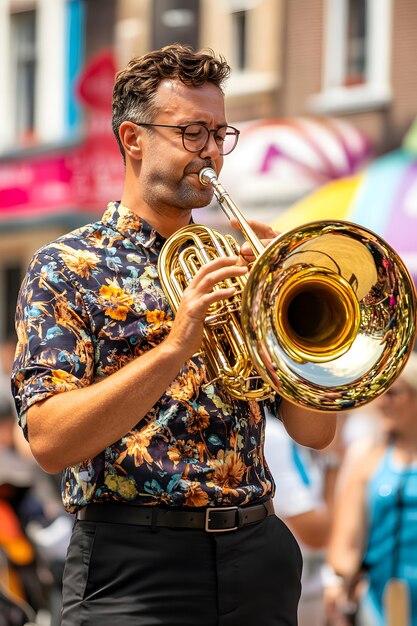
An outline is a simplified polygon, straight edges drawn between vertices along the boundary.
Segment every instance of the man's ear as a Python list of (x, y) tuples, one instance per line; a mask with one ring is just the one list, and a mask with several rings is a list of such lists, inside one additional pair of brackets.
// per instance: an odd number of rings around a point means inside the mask
[(132, 122), (126, 121), (119, 126), (119, 137), (125, 151), (125, 154), (133, 159), (138, 160), (142, 159), (141, 134), (141, 129)]

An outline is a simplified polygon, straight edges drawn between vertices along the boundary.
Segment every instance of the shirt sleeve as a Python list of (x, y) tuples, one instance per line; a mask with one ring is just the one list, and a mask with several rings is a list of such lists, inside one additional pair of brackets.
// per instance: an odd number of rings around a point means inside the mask
[(33, 257), (19, 294), (16, 311), (16, 330), (18, 339), (12, 375), (12, 390), (20, 423), (27, 438), (26, 412), (31, 405), (55, 394), (86, 386), (92, 382), (94, 367), (94, 350), (88, 312), (75, 279), (59, 259), (40, 251)]

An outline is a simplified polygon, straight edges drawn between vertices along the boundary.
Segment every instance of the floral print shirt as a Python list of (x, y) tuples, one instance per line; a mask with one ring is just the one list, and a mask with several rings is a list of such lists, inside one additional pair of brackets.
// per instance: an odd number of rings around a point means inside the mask
[[(157, 265), (159, 251), (165, 241), (149, 224), (120, 204), (116, 202), (109, 205), (101, 220), (65, 235), (44, 247), (33, 257), (19, 296), (16, 323), (18, 339), (12, 382), (20, 424), (27, 436), (26, 413), (31, 405), (52, 395), (88, 386), (111, 374), (162, 341), (170, 331), (173, 315), (158, 280)], [(62, 486), (63, 504), (69, 512), (92, 502), (115, 500), (144, 505), (158, 504), (179, 507), (227, 506), (245, 503), (274, 493), (273, 480), (264, 458), (264, 403), (238, 401), (228, 397), (207, 380), (203, 361), (197, 355), (186, 362), (176, 378), (146, 417), (123, 437), (94, 458), (84, 459), (64, 471)], [(268, 404), (268, 409), (277, 414), (280, 398)]]

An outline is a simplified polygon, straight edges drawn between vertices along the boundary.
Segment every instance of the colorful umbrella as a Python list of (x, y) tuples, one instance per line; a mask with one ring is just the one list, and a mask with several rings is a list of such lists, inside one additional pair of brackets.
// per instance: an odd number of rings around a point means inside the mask
[(222, 183), (237, 203), (243, 207), (287, 207), (306, 194), (326, 183), (344, 176), (350, 176), (363, 169), (370, 159), (372, 150), (369, 140), (360, 130), (348, 122), (334, 118), (317, 118), (300, 117), (283, 119), (264, 119), (236, 125), (242, 130), (237, 149), (225, 159), (221, 177)]
[(370, 229), (385, 239), (398, 252), (417, 283), (417, 154), (402, 148), (377, 159), (360, 174), (352, 177), (342, 178), (327, 184), (305, 197), (275, 219), (273, 225), (278, 231), (286, 230), (311, 221), (326, 219), (334, 220), (342, 219), (354, 222)]

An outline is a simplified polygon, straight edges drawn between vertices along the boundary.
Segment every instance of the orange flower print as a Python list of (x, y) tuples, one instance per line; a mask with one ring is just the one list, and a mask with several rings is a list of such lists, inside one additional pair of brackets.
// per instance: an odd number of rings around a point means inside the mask
[(230, 450), (228, 451), (220, 450), (217, 455), (217, 459), (208, 462), (214, 471), (212, 475), (212, 484), (219, 486), (225, 489), (234, 489), (240, 485), (246, 468), (245, 465), (235, 452)]
[(114, 280), (106, 279), (109, 285), (102, 285), (99, 291), (102, 303), (105, 308), (105, 314), (116, 320), (125, 321), (129, 310), (134, 301), (132, 296), (122, 290), (115, 279)]
[(209, 425), (210, 420), (210, 416), (206, 409), (202, 406), (198, 406), (198, 411), (191, 407), (190, 406), (187, 412), (186, 425), (188, 432), (193, 433), (206, 429)]
[(204, 381), (205, 373), (205, 369), (189, 360), (186, 364), (189, 369), (185, 373), (178, 375), (176, 379), (171, 384), (167, 390), (166, 394), (179, 401), (185, 402), (189, 400), (193, 397), (198, 396), (200, 388)]
[(171, 445), (167, 452), (169, 458), (174, 464), (175, 468), (179, 462), (183, 461), (187, 462), (190, 459), (198, 459), (198, 451), (196, 447), (194, 442), (190, 440), (187, 443), (183, 440), (178, 440), (175, 445)]
[(158, 327), (164, 322), (166, 318), (166, 314), (164, 311), (157, 309), (153, 310), (150, 310), (146, 312), (146, 316), (147, 322), (154, 325), (154, 327)]
[(79, 379), (65, 371), (61, 370), (51, 370), (51, 381), (54, 388), (59, 392), (71, 390), (75, 388), (79, 387)]
[(146, 311), (146, 319), (149, 325), (147, 328), (147, 336), (149, 341), (155, 340), (165, 332), (169, 331), (172, 322), (170, 314), (166, 314), (164, 311), (157, 309), (153, 310)]
[(249, 403), (249, 418), (250, 424), (255, 425), (257, 425), (260, 421), (262, 417), (262, 416), (258, 402), (254, 400), (250, 400)]
[(123, 443), (127, 446), (125, 452), (120, 455), (117, 461), (119, 465), (126, 456), (132, 456), (136, 467), (141, 466), (144, 462), (151, 463), (153, 460), (147, 449), (152, 438), (159, 429), (159, 425), (153, 422), (140, 431), (132, 431), (128, 436), (123, 439)]
[(128, 230), (132, 230), (136, 232), (140, 230), (141, 226), (141, 222), (140, 217), (127, 209), (121, 205), (119, 207), (119, 216), (117, 220), (117, 228), (120, 232), (124, 232)]
[(16, 348), (15, 354), (15, 358), (20, 357), (28, 347), (28, 337), (26, 325), (23, 320), (18, 320), (16, 326), (16, 330), (18, 341)]
[(196, 395), (198, 388), (198, 382), (199, 378), (196, 372), (189, 370), (185, 374), (179, 375), (170, 385), (166, 393), (174, 399), (180, 401), (186, 402), (194, 396)]
[(98, 255), (91, 251), (73, 249), (63, 244), (55, 246), (61, 251), (61, 257), (69, 269), (82, 278), (89, 278), (91, 271), (97, 269), (97, 265), (99, 261)]
[(200, 507), (207, 506), (209, 501), (208, 494), (201, 489), (199, 483), (190, 482), (187, 486), (185, 493), (185, 505), (192, 507)]

